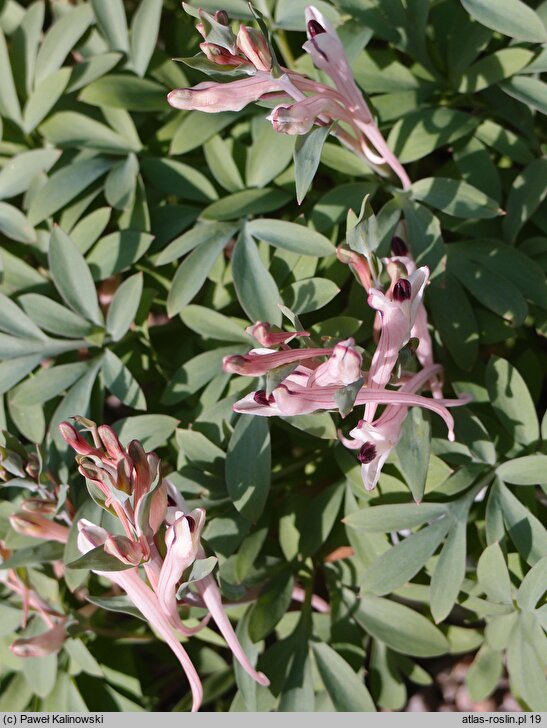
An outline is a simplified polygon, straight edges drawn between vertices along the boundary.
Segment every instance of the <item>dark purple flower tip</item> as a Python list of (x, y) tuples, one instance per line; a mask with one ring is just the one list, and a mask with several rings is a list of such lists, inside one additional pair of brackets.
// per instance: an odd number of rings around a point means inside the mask
[(228, 13), (224, 10), (220, 10), (216, 11), (214, 16), (216, 21), (220, 24), (226, 26), (230, 25), (230, 19)]
[(187, 520), (190, 533), (194, 533), (194, 532), (196, 528), (196, 523), (193, 517), (191, 516), (186, 516), (186, 520)]
[(410, 282), (408, 279), (400, 278), (395, 284), (393, 290), (393, 300), (398, 302), (402, 302), (410, 299), (411, 297), (412, 290)]
[(311, 18), (307, 25), (308, 32), (311, 38), (314, 38), (315, 36), (326, 32), (325, 28), (317, 21)]
[(394, 255), (399, 256), (405, 256), (409, 253), (406, 243), (398, 236), (393, 236), (391, 243), (391, 248)]
[(271, 396), (268, 398), (265, 390), (259, 390), (254, 393), (253, 397), (255, 402), (260, 405), (265, 406), (269, 406), (274, 398)]
[(367, 464), (373, 461), (377, 456), (377, 451), (375, 445), (372, 443), (368, 442), (363, 445), (359, 451), (357, 458), (362, 464)]

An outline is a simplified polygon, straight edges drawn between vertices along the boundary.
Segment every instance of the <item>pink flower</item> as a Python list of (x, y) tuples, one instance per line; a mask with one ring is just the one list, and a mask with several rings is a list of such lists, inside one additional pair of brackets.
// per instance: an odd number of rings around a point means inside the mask
[(45, 517), (37, 513), (19, 512), (9, 516), (10, 525), (17, 533), (36, 538), (45, 539), (62, 543), (66, 543), (68, 538), (69, 528)]
[(272, 58), (268, 42), (262, 33), (256, 29), (245, 26), (240, 26), (236, 42), (238, 49), (258, 71), (270, 72), (272, 68)]
[(227, 111), (239, 111), (249, 104), (258, 100), (269, 94), (282, 92), (283, 88), (278, 80), (272, 78), (268, 75), (262, 75), (258, 75), (248, 78), (240, 79), (227, 83), (202, 82), (190, 89), (175, 89), (169, 93), (167, 99), (169, 104), (175, 108), (183, 110), (194, 110), (212, 113)]
[(308, 387), (317, 386), (322, 387), (328, 385), (336, 384), (342, 386), (350, 384), (358, 380), (361, 376), (362, 355), (356, 350), (353, 338), (348, 338), (347, 340), (340, 342), (333, 348), (332, 353), (328, 360), (316, 368), (309, 377), (307, 384)]
[(254, 337), (262, 347), (269, 347), (287, 344), (297, 337), (308, 337), (309, 333), (305, 331), (286, 332), (282, 331), (275, 331), (269, 323), (257, 321), (255, 324), (246, 328), (246, 333)]
[(265, 349), (253, 349), (246, 355), (236, 355), (228, 356), (223, 359), (223, 365), (224, 371), (245, 376), (260, 376), (277, 367), (312, 359), (321, 356), (329, 356), (334, 352), (332, 348), (302, 348), (298, 349), (287, 349), (280, 351)]
[(24, 658), (31, 657), (44, 657), (51, 654), (59, 652), (68, 636), (65, 627), (66, 618), (60, 621), (41, 634), (30, 638), (21, 638), (14, 641), (10, 646), (10, 650), (15, 656)]

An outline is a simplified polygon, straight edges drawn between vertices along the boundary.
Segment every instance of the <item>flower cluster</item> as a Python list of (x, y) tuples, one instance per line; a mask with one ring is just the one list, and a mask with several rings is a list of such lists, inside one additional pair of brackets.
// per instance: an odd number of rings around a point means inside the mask
[[(442, 366), (433, 363), (432, 343), (427, 327), (427, 315), (422, 298), (430, 274), (426, 266), (417, 269), (402, 239), (396, 236), (392, 244), (398, 254), (384, 261), (392, 281), (386, 292), (371, 286), (372, 278), (367, 261), (356, 253), (345, 251), (339, 256), (353, 267), (368, 294), (368, 303), (377, 313), (378, 342), (368, 370), (363, 372), (363, 357), (351, 338), (328, 348), (310, 345), (302, 348), (289, 348), (288, 343), (294, 336), (305, 336), (306, 332), (272, 333), (268, 324), (258, 322), (247, 330), (263, 344), (266, 332), (270, 346), (279, 345), (279, 349), (257, 348), (244, 355), (227, 356), (224, 360), (224, 371), (245, 376), (266, 376), (267, 388), (253, 391), (234, 405), (235, 412), (265, 416), (291, 416), (323, 411), (339, 411), (344, 418), (355, 407), (364, 405), (363, 417), (346, 438), (340, 431), (340, 439), (348, 448), (358, 450), (357, 457), (361, 464), (364, 487), (370, 491), (376, 486), (384, 463), (400, 438), (402, 425), (410, 406), (419, 406), (439, 414), (447, 425), (450, 439), (454, 438), (452, 417), (447, 408), (467, 403), (470, 398), (444, 399), (441, 387)], [(423, 368), (418, 374), (405, 370), (401, 365), (414, 348)], [(429, 399), (417, 393), (427, 385), (435, 396)], [(388, 405), (379, 417), (375, 418), (378, 405)], [(398, 389), (387, 389), (387, 385), (395, 385)]]
[(210, 64), (208, 71), (217, 74), (223, 72), (231, 76), (238, 72), (245, 77), (227, 83), (203, 82), (192, 88), (175, 89), (168, 96), (168, 102), (177, 109), (211, 112), (239, 111), (252, 102), (280, 99), (269, 117), (276, 131), (288, 134), (307, 134), (314, 125), (331, 127), (331, 132), (343, 144), (383, 176), (387, 176), (390, 169), (396, 174), (405, 190), (410, 186), (410, 181), (403, 167), (386, 143), (361, 92), (355, 82), (343, 45), (329, 21), (316, 9), (311, 6), (306, 9), (307, 35), (308, 39), (303, 48), (311, 57), (316, 67), (328, 76), (334, 87), (314, 80), (279, 65), (267, 38), (262, 30), (242, 26), (236, 35), (232, 32), (227, 14), (221, 10), (213, 16), (202, 10), (198, 11), (201, 21), (197, 27), (204, 39), (200, 47)]
[[(105, 425), (99, 426), (80, 418), (92, 435), (92, 444), (71, 423), (63, 422), (59, 427), (62, 437), (76, 451), (78, 466), (94, 499), (118, 519), (121, 533), (113, 533), (83, 518), (78, 521), (78, 548), (83, 556), (79, 566), (85, 566), (123, 590), (162, 639), (167, 643), (182, 665), (191, 687), (193, 699), (192, 710), (198, 711), (202, 698), (201, 681), (177, 634), (187, 637), (202, 629), (212, 617), (235, 657), (252, 678), (264, 686), (269, 684), (268, 679), (253, 668), (242, 648), (222, 605), (220, 592), (215, 579), (207, 568), (194, 568), (205, 562), (205, 554), (200, 540), (205, 521), (205, 512), (201, 507), (190, 511), (182, 496), (170, 481), (162, 475), (160, 460), (154, 452), (146, 453), (140, 441), (134, 440), (124, 449), (113, 429)], [(39, 612), (50, 629), (46, 634), (26, 640), (18, 640), (11, 649), (20, 656), (37, 656), (59, 650), (66, 636), (64, 625), (67, 619), (54, 620), (47, 605), (33, 592), (25, 595), (26, 603)], [(51, 508), (47, 515), (31, 499), (22, 511), (11, 517), (11, 525), (18, 533), (67, 543), (69, 528), (53, 520)], [(196, 626), (190, 627), (183, 622), (178, 607), (184, 604), (206, 608), (209, 614)], [(11, 590), (21, 594), (24, 590), (15, 573), (9, 572), (5, 581)]]

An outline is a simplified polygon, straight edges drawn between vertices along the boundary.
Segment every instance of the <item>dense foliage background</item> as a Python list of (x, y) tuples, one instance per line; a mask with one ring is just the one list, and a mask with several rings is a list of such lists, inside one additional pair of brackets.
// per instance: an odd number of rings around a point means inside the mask
[[(135, 437), (160, 454), (176, 485), (192, 504), (207, 508), (205, 540), (219, 560), (218, 578), (226, 601), (242, 602), (229, 610), (245, 648), (272, 681), (269, 689), (257, 686), (236, 666), (218, 633), (208, 627), (186, 645), (204, 681), (206, 710), (399, 710), (426, 685), (435, 710), (444, 675), (463, 659), (470, 699), (483, 702), (510, 679), (510, 693), (522, 708), (547, 710), (544, 676), (546, 606), (547, 534), (541, 522), (547, 474), (539, 427), (545, 367), (547, 232), (545, 134), (547, 50), (547, 3), (510, 0), (337, 0), (315, 3), (338, 27), (359, 84), (377, 114), (380, 127), (415, 184), (404, 194), (392, 180), (383, 180), (333, 140), (325, 142), (317, 175), (301, 207), (295, 203), (293, 137), (274, 133), (263, 105), (217, 114), (175, 111), (166, 104), (167, 91), (205, 80), (200, 72), (170, 59), (195, 55), (199, 40), (190, 17), (172, 0), (19, 1), (0, 0), (0, 392), (0, 419), (3, 429), (0, 536), (12, 559), (7, 563), (71, 620), (70, 638), (57, 656), (17, 658), (7, 649), (23, 619), (19, 600), (4, 589), (0, 613), (0, 710), (184, 710), (190, 707), (187, 686), (175, 658), (136, 615), (87, 607), (87, 594), (103, 607), (101, 582), (87, 572), (67, 571), (63, 581), (51, 570), (64, 551), (13, 532), (7, 518), (40, 482), (69, 485), (71, 502), (88, 514), (95, 508), (56, 429), (60, 421), (76, 414), (114, 425), (124, 443)], [(357, 462), (337, 441), (338, 414), (269, 420), (234, 415), (231, 405), (251, 388), (252, 380), (223, 373), (222, 357), (254, 346), (244, 328), (259, 319), (281, 324), (280, 301), (296, 313), (314, 337), (353, 338), (371, 351), (373, 315), (362, 289), (333, 248), (344, 240), (347, 208), (358, 210), (369, 193), (384, 255), (399, 219), (405, 218), (416, 260), (431, 267), (432, 281), (424, 297), (448, 391), (473, 393), (473, 404), (456, 412), (456, 442), (448, 442), (444, 428), (415, 409), (407, 419), (404, 434), (375, 491), (364, 492)], [(298, 0), (256, 2), (269, 20), (280, 59), (289, 67), (317, 74), (302, 51), (305, 3)], [(222, 0), (231, 17), (252, 22), (243, 0)], [(331, 613), (314, 612), (309, 604), (312, 590), (331, 604)], [(291, 600), (295, 582), (308, 594), (303, 604)], [(73, 540), (63, 558), (75, 559)], [(39, 474), (29, 477), (28, 458)]]

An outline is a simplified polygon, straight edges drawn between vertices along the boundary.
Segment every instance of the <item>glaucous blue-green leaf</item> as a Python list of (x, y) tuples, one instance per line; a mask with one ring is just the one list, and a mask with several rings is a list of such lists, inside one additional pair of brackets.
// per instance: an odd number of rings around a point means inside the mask
[(417, 504), (413, 503), (377, 505), (373, 507), (368, 507), (354, 512), (344, 518), (344, 522), (352, 528), (367, 531), (384, 533), (417, 527), (429, 521), (436, 520), (448, 514), (448, 507), (443, 503), (426, 503)]
[(521, 75), (523, 76), (516, 76), (500, 84), (500, 88), (509, 96), (547, 116), (547, 84), (537, 78)]
[(18, 154), (9, 160), (2, 168), (0, 172), (0, 199), (4, 199), (16, 196), (26, 191), (35, 177), (43, 172), (47, 172), (55, 163), (59, 159), (61, 152), (55, 149), (35, 149)]
[(181, 235), (174, 240), (160, 253), (156, 259), (156, 265), (163, 265), (178, 259), (198, 246), (203, 244), (214, 245), (216, 240), (224, 239), (226, 245), (237, 228), (233, 225), (226, 223), (208, 222), (204, 224), (199, 224)]
[(127, 269), (144, 255), (153, 241), (153, 235), (135, 230), (122, 230), (110, 234), (100, 239), (90, 252), (86, 259), (94, 279), (101, 280)]
[(104, 231), (110, 219), (112, 211), (110, 207), (101, 207), (80, 219), (70, 232), (70, 236), (72, 240), (84, 255), (98, 239)]
[(111, 154), (126, 154), (132, 151), (139, 151), (140, 146), (129, 142), (126, 138), (113, 130), (105, 124), (78, 112), (68, 111), (60, 111), (54, 114), (41, 125), (40, 130), (48, 140), (60, 147), (83, 147)]
[(275, 281), (263, 263), (257, 248), (256, 243), (244, 227), (237, 240), (232, 257), (232, 271), (236, 292), (241, 306), (249, 318), (251, 322), (262, 321), (278, 325), (281, 325), (281, 313), (277, 305), (282, 301)]
[(247, 231), (256, 238), (264, 240), (272, 245), (303, 255), (320, 257), (335, 254), (335, 248), (327, 238), (319, 233), (305, 226), (282, 220), (263, 218), (258, 218), (247, 223)]
[(173, 195), (186, 200), (194, 200), (200, 202), (207, 202), (218, 199), (218, 194), (210, 181), (204, 174), (194, 167), (172, 159), (149, 158), (142, 161), (142, 168), (144, 176), (152, 185), (166, 194)]
[(118, 50), (129, 53), (129, 43), (127, 23), (123, 0), (91, 0), (91, 4), (99, 27), (106, 38), (111, 50)]
[(443, 654), (448, 650), (448, 642), (442, 632), (420, 613), (406, 606), (387, 599), (364, 594), (359, 601), (354, 617), (358, 624), (369, 634), (383, 642), (396, 652), (417, 657), (431, 657)]
[(179, 428), (176, 432), (176, 441), (186, 459), (198, 466), (215, 473), (224, 474), (226, 456), (223, 450), (210, 440), (203, 434), (196, 430)]
[(5, 202), (0, 202), (0, 233), (9, 239), (20, 242), (31, 244), (36, 242), (36, 232), (25, 215), (16, 207)]
[(450, 354), (459, 367), (467, 371), (471, 370), (475, 364), (477, 358), (479, 345), (479, 333), (477, 321), (471, 304), (461, 285), (455, 277), (447, 273), (444, 277), (440, 277), (428, 288), (427, 295), (431, 303), (431, 314), (436, 327)]
[(206, 385), (221, 371), (223, 357), (233, 354), (241, 353), (246, 349), (234, 346), (215, 349), (201, 353), (183, 362), (167, 385), (161, 399), (163, 403), (170, 405), (183, 400)]
[(269, 428), (266, 418), (241, 415), (237, 422), (229, 442), (226, 460), (226, 484), (228, 492), (236, 508), (244, 517), (253, 522), (257, 521), (265, 506), (270, 488), (271, 476), (271, 446)]
[(84, 417), (88, 417), (92, 390), (101, 367), (102, 361), (102, 357), (98, 357), (90, 363), (88, 371), (70, 387), (66, 394), (60, 402), (49, 422), (49, 428), (58, 448), (63, 449), (67, 448), (57, 429), (61, 422), (73, 417), (77, 414)]
[(331, 280), (324, 278), (307, 278), (291, 284), (282, 291), (283, 302), (296, 313), (301, 314), (317, 310), (328, 304), (339, 292), (339, 287)]
[(128, 111), (155, 112), (166, 110), (166, 88), (151, 80), (123, 74), (113, 73), (101, 77), (85, 87), (80, 94), (80, 100), (87, 104), (100, 107), (104, 106), (124, 109)]
[(486, 384), (494, 410), (507, 431), (512, 435), (517, 443), (524, 445), (531, 445), (539, 439), (539, 425), (534, 404), (524, 381), (518, 370), (507, 361), (500, 358), (493, 357), (489, 360), (486, 370)]
[(88, 371), (89, 367), (88, 362), (77, 362), (69, 364), (63, 364), (45, 369), (40, 369), (33, 377), (28, 379), (15, 390), (13, 401), (17, 406), (29, 406), (45, 402), (57, 396), (68, 389)]
[(240, 172), (232, 155), (232, 148), (230, 144), (230, 140), (223, 140), (220, 135), (215, 135), (203, 145), (203, 149), (206, 161), (210, 171), (221, 186), (229, 192), (236, 192), (245, 188)]
[(520, 0), (461, 0), (462, 4), (469, 14), (482, 24), (492, 29), (515, 39), (535, 43), (547, 42), (547, 32), (538, 15), (526, 4)]
[(56, 22), (49, 29), (40, 48), (36, 61), (36, 69), (35, 84), (38, 84), (60, 68), (69, 53), (87, 29), (93, 20), (93, 12), (90, 5), (82, 5), (66, 13)]
[(27, 134), (34, 130), (49, 113), (55, 105), (63, 93), (69, 80), (71, 72), (69, 68), (61, 68), (48, 76), (36, 87), (30, 96), (25, 106), (23, 117), (23, 128)]
[(337, 711), (344, 712), (371, 712), (375, 711), (374, 703), (362, 679), (357, 675), (346, 661), (331, 647), (327, 643), (310, 642), (320, 676)]
[(454, 161), (464, 181), (479, 189), (497, 202), (501, 199), (501, 183), (499, 171), (484, 143), (474, 136), (468, 141), (457, 143), (454, 149)]
[(11, 390), (16, 384), (27, 376), (40, 362), (42, 358), (42, 353), (36, 353), (0, 362), (0, 394), (3, 394)]
[(381, 595), (390, 593), (404, 584), (417, 574), (436, 550), (444, 538), (449, 528), (448, 518), (444, 518), (438, 522), (434, 522), (423, 529), (407, 537), (380, 556), (366, 571), (364, 575), (362, 585), (366, 593)]
[(38, 565), (44, 562), (51, 562), (59, 560), (63, 556), (64, 544), (52, 541), (44, 541), (37, 545), (15, 550), (9, 558), (3, 561), (0, 565), (0, 569), (16, 569), (23, 566), (33, 566)]
[(532, 566), (547, 554), (547, 531), (537, 517), (533, 515), (507, 487), (499, 484), (498, 494), (504, 521), (509, 537), (514, 543), (522, 557)]
[(66, 568), (71, 569), (78, 569), (98, 570), (108, 572), (112, 572), (123, 571), (134, 567), (130, 564), (126, 564), (110, 554), (106, 553), (103, 546), (97, 546), (86, 553), (76, 560), (66, 564)]
[(68, 308), (45, 296), (39, 294), (29, 293), (18, 298), (25, 311), (40, 328), (56, 335), (74, 338), (84, 337), (91, 333), (93, 325), (82, 316), (78, 315)]
[(0, 330), (15, 335), (13, 336), (27, 337), (45, 340), (47, 338), (37, 325), (33, 321), (13, 300), (0, 293), (0, 306), (2, 310), (2, 317), (0, 321)]
[(519, 485), (530, 485), (547, 484), (547, 455), (538, 454), (534, 454), (510, 460), (498, 466), (496, 472), (499, 478), (504, 482)]
[(424, 109), (409, 114), (394, 125), (387, 139), (389, 145), (403, 164), (421, 159), (440, 147), (447, 145), (472, 132), (479, 122), (463, 111), (447, 108)]
[(294, 145), (294, 139), (291, 135), (276, 133), (270, 122), (260, 116), (255, 116), (251, 125), (253, 143), (247, 152), (246, 165), (246, 178), (247, 186), (251, 188), (255, 187), (262, 188), (283, 171), (291, 159)]
[(143, 287), (143, 278), (142, 273), (136, 273), (124, 281), (115, 292), (108, 310), (106, 318), (106, 328), (112, 337), (113, 341), (119, 341), (125, 334), (134, 320), (140, 303)]
[(105, 197), (107, 201), (112, 207), (122, 210), (126, 209), (132, 204), (135, 193), (139, 168), (139, 164), (137, 158), (134, 154), (129, 154), (125, 159), (117, 163), (110, 171), (107, 176), (105, 184)]
[[(344, 492), (343, 483), (336, 483), (319, 493), (302, 515), (302, 526), (300, 531), (299, 552), (305, 557), (310, 556), (324, 544), (333, 528), (341, 505)], [(307, 526), (310, 521), (314, 521), (315, 527), (311, 530)]]
[(432, 575), (430, 600), (431, 612), (436, 623), (442, 622), (450, 613), (456, 601), (465, 575), (466, 561), (466, 536), (467, 522), (460, 519), (450, 530), (445, 543), (439, 555)]
[(523, 700), (531, 710), (542, 711), (547, 710), (547, 701), (545, 693), (545, 662), (544, 658), (545, 648), (545, 635), (534, 613), (525, 612), (520, 615), (514, 628), (510, 633), (507, 651), (507, 665), (512, 693)]
[(320, 162), (323, 146), (330, 131), (330, 126), (322, 126), (313, 128), (306, 134), (297, 136), (295, 142), (293, 154), (297, 203), (301, 204), (305, 197), (312, 183), (318, 168)]
[(11, 119), (17, 123), (21, 123), (21, 110), (13, 77), (5, 36), (0, 27), (0, 66), (2, 67), (3, 81), (0, 90), (0, 115)]
[(249, 617), (249, 635), (255, 643), (268, 636), (288, 609), (290, 603), (294, 582), (291, 573), (283, 573), (273, 579), (267, 586), (265, 590), (259, 597), (251, 609)]
[(32, 200), (28, 213), (30, 223), (36, 225), (57, 212), (67, 205), (78, 195), (106, 172), (112, 165), (112, 161), (99, 157), (76, 161), (53, 173), (44, 186), (40, 188)]
[(178, 422), (175, 418), (167, 415), (155, 414), (148, 415), (138, 415), (118, 420), (113, 426), (124, 446), (134, 439), (140, 440), (147, 452), (161, 446), (164, 446), (176, 429)]
[(532, 216), (547, 194), (546, 187), (544, 183), (547, 172), (547, 159), (539, 158), (531, 162), (516, 178), (510, 190), (507, 202), (507, 214), (503, 222), (504, 237), (513, 244), (521, 228)]
[(56, 287), (65, 302), (78, 314), (98, 325), (102, 325), (102, 316), (99, 309), (96, 290), (90, 270), (81, 253), (67, 235), (57, 225), (51, 236), (49, 248), (49, 263), (52, 277)]
[(72, 68), (72, 73), (70, 81), (67, 88), (67, 92), (70, 93), (77, 91), (104, 75), (114, 68), (123, 57), (123, 53), (117, 52), (109, 52), (99, 55), (90, 57), (89, 59), (79, 63)]
[(180, 314), (182, 320), (185, 325), (193, 331), (203, 337), (221, 341), (230, 341), (247, 344), (251, 344), (253, 340), (249, 335), (245, 333), (245, 322), (240, 320), (236, 321), (218, 312), (204, 306), (192, 305), (188, 305)]
[(146, 410), (146, 400), (140, 386), (129, 370), (119, 358), (111, 350), (105, 350), (104, 361), (102, 368), (102, 373), (105, 385), (119, 400), (128, 406), (140, 410)]
[(241, 112), (222, 112), (214, 114), (194, 111), (190, 114), (183, 117), (172, 139), (169, 151), (170, 155), (179, 155), (184, 154), (201, 145), (234, 121), (241, 115)]
[(474, 661), (471, 665), (466, 675), (466, 684), (469, 691), (470, 695), (474, 701), (480, 701), (484, 700), (492, 694), (498, 685), (503, 672), (503, 660), (501, 652), (490, 648), (487, 644), (484, 644), (477, 653)]
[(249, 189), (234, 193), (214, 202), (203, 210), (202, 217), (211, 220), (236, 220), (242, 217), (267, 213), (282, 207), (289, 199), (289, 195), (280, 189), (264, 187), (260, 189)]
[(35, 2), (28, 7), (21, 21), (12, 36), (11, 48), (12, 56), (12, 65), (16, 86), (28, 96), (32, 88), (35, 72), (36, 59), (41, 39), (45, 13), (45, 2)]
[(210, 273), (217, 258), (222, 253), (227, 241), (227, 233), (221, 233), (205, 244), (199, 245), (186, 257), (179, 267), (172, 281), (167, 300), (167, 308), (169, 316), (174, 316), (182, 311), (187, 304), (192, 300), (202, 287)]
[(422, 202), (453, 216), (468, 218), (489, 218), (498, 216), (501, 212), (498, 203), (479, 190), (465, 182), (441, 177), (430, 177), (415, 182), (412, 186), (412, 193), (414, 197)]
[(133, 16), (131, 24), (130, 43), (132, 65), (139, 76), (144, 76), (153, 53), (156, 44), (160, 22), (163, 4), (162, 0), (141, 0), (140, 4)]
[(547, 582), (547, 556), (538, 561), (527, 573), (521, 583), (516, 595), (517, 602), (522, 609), (533, 609), (538, 603), (545, 591), (545, 585)]
[(522, 48), (504, 48), (482, 58), (467, 69), (461, 78), (458, 90), (461, 93), (475, 93), (521, 71), (534, 57), (533, 51)]
[(401, 435), (394, 451), (397, 466), (410, 489), (414, 499), (418, 504), (422, 500), (425, 488), (430, 456), (431, 425), (428, 413), (417, 407), (410, 408), (401, 428)]

